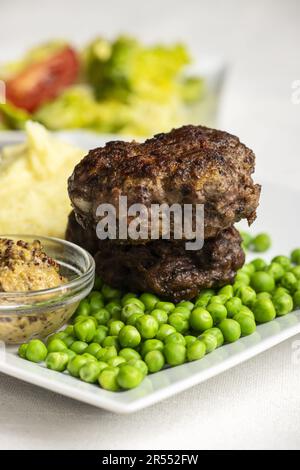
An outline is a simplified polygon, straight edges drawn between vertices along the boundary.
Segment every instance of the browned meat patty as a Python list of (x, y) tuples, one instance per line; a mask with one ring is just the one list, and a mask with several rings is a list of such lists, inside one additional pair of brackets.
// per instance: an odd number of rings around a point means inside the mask
[(82, 226), (89, 228), (97, 224), (96, 209), (102, 203), (109, 203), (118, 208), (119, 195), (128, 196), (128, 205), (135, 203), (144, 203), (148, 209), (152, 203), (204, 204), (205, 212), (205, 238), (215, 237), (219, 233), (245, 217), (250, 224), (255, 218), (260, 194), (260, 186), (254, 184), (251, 175), (254, 171), (255, 157), (253, 152), (240, 142), (238, 138), (228, 133), (200, 126), (188, 125), (164, 134), (159, 134), (143, 143), (115, 141), (107, 143), (104, 147), (94, 149), (76, 166), (68, 184), (69, 194), (78, 219)]
[(69, 214), (67, 227), (65, 235), (65, 239), (76, 244), (87, 250), (87, 251), (93, 255), (98, 251), (98, 243), (99, 241), (97, 237), (94, 229), (88, 230), (83, 229), (79, 224), (76, 219), (74, 211)]
[(160, 240), (142, 245), (117, 245), (110, 240), (100, 241), (98, 245), (99, 250), (95, 256), (97, 274), (107, 283), (114, 287), (127, 290), (152, 292), (163, 298), (173, 301), (178, 301), (195, 297), (201, 288), (221, 286), (232, 281), (238, 268), (244, 264), (244, 253), (241, 247), (241, 238), (237, 230), (232, 227), (219, 234), (215, 239), (206, 240), (203, 249), (198, 251), (186, 251), (183, 241), (172, 241)]

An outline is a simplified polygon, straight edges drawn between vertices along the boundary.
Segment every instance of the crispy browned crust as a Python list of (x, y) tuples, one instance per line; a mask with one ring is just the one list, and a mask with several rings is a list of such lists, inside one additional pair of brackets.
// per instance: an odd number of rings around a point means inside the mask
[(99, 242), (99, 250), (95, 257), (97, 274), (109, 285), (122, 289), (127, 289), (140, 292), (144, 291), (154, 293), (162, 298), (177, 302), (183, 299), (192, 299), (202, 288), (213, 287), (219, 287), (233, 281), (236, 272), (244, 263), (244, 253), (241, 247), (241, 238), (237, 230), (233, 227), (224, 231), (214, 239), (205, 240), (203, 249), (198, 251), (186, 251), (184, 242), (161, 240), (142, 245), (117, 245), (109, 240)]
[(188, 125), (164, 134), (159, 134), (143, 143), (115, 141), (107, 143), (105, 147), (93, 149), (75, 168), (68, 185), (70, 197), (78, 219), (83, 226), (88, 227), (95, 226), (97, 222), (96, 210), (100, 203), (111, 203), (117, 208), (119, 195), (127, 195), (129, 204), (142, 203), (149, 207), (153, 203), (205, 204), (205, 238), (215, 237), (218, 233), (244, 218), (250, 223), (255, 219), (260, 193), (260, 186), (254, 184), (251, 175), (254, 171), (255, 159), (254, 153), (234, 136), (225, 132), (204, 127)]

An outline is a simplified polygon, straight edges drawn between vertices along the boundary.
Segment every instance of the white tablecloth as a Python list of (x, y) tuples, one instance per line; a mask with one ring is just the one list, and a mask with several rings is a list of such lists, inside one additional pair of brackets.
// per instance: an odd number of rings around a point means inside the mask
[[(209, 1), (197, 1), (153, 0), (149, 2), (112, 0), (108, 2), (59, 0), (48, 2), (2, 0), (0, 4), (1, 25), (0, 32), (0, 60), (21, 52), (23, 48), (40, 40), (55, 36), (68, 37), (79, 43), (98, 33), (111, 36), (120, 32), (138, 34), (147, 41), (180, 39), (188, 42), (196, 56), (211, 54), (225, 56), (232, 66), (224, 97), (220, 126), (239, 135), (242, 140), (254, 149), (257, 155), (257, 176), (284, 183), (295, 188), (299, 187), (300, 151), (299, 127), (300, 117), (300, 105), (291, 104), (292, 82), (300, 78), (299, 44), (300, 40), (300, 3), (296, 0)], [(129, 416), (114, 415), (68, 399), (0, 374), (0, 447), (7, 449), (19, 448), (82, 449), (147, 448), (151, 449), (254, 448), (300, 448), (300, 366), (292, 363), (292, 344), (294, 338), (234, 369), (148, 409)]]

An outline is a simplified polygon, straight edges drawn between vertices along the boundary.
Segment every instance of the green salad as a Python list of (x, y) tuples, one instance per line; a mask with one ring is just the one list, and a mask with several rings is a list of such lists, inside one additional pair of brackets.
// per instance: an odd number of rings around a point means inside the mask
[(28, 119), (36, 120), (52, 130), (84, 128), (104, 133), (117, 133), (143, 136), (166, 130), (192, 121), (191, 110), (196, 103), (201, 103), (206, 93), (206, 83), (201, 77), (188, 75), (188, 66), (192, 61), (186, 47), (182, 44), (145, 46), (134, 38), (123, 36), (113, 41), (98, 37), (80, 51), (64, 42), (56, 41), (33, 49), (19, 62), (3, 65), (0, 69), (0, 77), (6, 84), (6, 104), (0, 104), (0, 129), (22, 129)]

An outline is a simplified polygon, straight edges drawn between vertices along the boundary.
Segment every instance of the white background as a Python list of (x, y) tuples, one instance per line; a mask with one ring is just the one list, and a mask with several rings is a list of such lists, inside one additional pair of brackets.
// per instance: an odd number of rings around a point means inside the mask
[[(129, 32), (148, 42), (181, 40), (187, 42), (198, 61), (205, 55), (222, 56), (231, 66), (224, 96), (219, 126), (236, 134), (255, 151), (257, 158), (257, 177), (279, 182), (297, 189), (299, 185), (300, 153), (300, 104), (292, 104), (292, 82), (300, 79), (300, 2), (296, 0), (209, 1), (141, 0), (80, 1), (70, 0), (0, 0), (0, 60), (14, 58), (30, 45), (52, 37), (68, 38), (78, 45), (98, 34), (112, 37), (117, 34)], [(237, 368), (162, 403), (130, 416), (117, 416), (45, 391), (0, 374), (0, 448), (34, 448), (107, 449), (122, 448), (179, 449), (197, 448), (300, 448), (300, 366), (292, 365), (292, 339)], [(295, 217), (299, 217), (299, 201), (295, 201)]]

